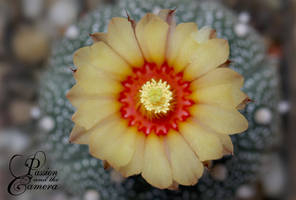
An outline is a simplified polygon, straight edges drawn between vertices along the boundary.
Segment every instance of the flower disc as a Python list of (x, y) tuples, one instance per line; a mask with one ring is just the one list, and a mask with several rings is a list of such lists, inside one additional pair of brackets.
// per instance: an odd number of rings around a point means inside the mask
[[(136, 126), (139, 130), (146, 134), (150, 134), (153, 130), (158, 135), (166, 135), (170, 129), (178, 130), (178, 123), (186, 120), (190, 115), (188, 108), (195, 103), (188, 97), (191, 93), (190, 88), (190, 82), (183, 80), (183, 74), (181, 73), (176, 74), (173, 68), (165, 64), (159, 67), (154, 64), (147, 63), (141, 68), (133, 68), (133, 75), (127, 77), (127, 79), (122, 82), (124, 89), (120, 94), (119, 101), (122, 103), (121, 112), (122, 117), (128, 120), (130, 126)], [(139, 101), (139, 92), (141, 88), (146, 82), (152, 80), (150, 79), (166, 81), (171, 88), (173, 95), (169, 111), (163, 115), (163, 113), (155, 114), (145, 110)]]

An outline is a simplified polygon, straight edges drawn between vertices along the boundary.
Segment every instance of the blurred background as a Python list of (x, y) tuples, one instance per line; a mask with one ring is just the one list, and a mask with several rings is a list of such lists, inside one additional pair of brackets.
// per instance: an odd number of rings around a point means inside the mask
[[(34, 146), (31, 139), (36, 133), (29, 128), (35, 123), (40, 114), (37, 101), (38, 80), (48, 58), (52, 42), (65, 35), (69, 37), (76, 34), (75, 29), (71, 25), (87, 12), (100, 6), (103, 0), (0, 0), (0, 190), (0, 200), (13, 198), (7, 194), (7, 185), (11, 179), (11, 175), (7, 173), (9, 159), (13, 154), (25, 152)], [(276, 147), (274, 155), (266, 161), (265, 167), (262, 171), (262, 179), (259, 183), (243, 188), (237, 192), (237, 199), (271, 199), (278, 200), (283, 199), (296, 200), (296, 97), (296, 0), (219, 0), (234, 10), (244, 22), (255, 28), (263, 37), (267, 47), (269, 56), (277, 63), (281, 79), (281, 85), (282, 99), (277, 108), (282, 115), (283, 128), (281, 144)], [(43, 193), (42, 199), (62, 200), (67, 199), (77, 199), (61, 191), (54, 193)], [(83, 196), (87, 200), (99, 200), (98, 196), (93, 190)], [(17, 199), (39, 199), (29, 193)], [(41, 120), (41, 126), (49, 124)], [(112, 1), (105, 0), (105, 2), (112, 3)]]

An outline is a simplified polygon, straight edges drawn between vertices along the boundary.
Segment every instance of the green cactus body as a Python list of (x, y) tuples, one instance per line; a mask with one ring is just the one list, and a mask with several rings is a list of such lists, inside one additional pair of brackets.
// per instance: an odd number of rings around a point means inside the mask
[[(116, 5), (102, 7), (87, 15), (76, 25), (79, 35), (75, 38), (65, 38), (54, 45), (51, 58), (47, 70), (42, 76), (40, 84), (40, 106), (43, 116), (54, 121), (54, 127), (50, 130), (44, 131), (42, 140), (53, 162), (54, 167), (59, 170), (60, 180), (64, 180), (64, 185), (68, 191), (79, 194), (88, 189), (96, 189), (102, 199), (110, 200), (129, 199), (215, 199), (232, 199), (236, 190), (239, 186), (256, 178), (256, 172), (260, 165), (260, 159), (265, 151), (271, 144), (278, 127), (278, 114), (276, 108), (278, 101), (278, 93), (277, 88), (278, 84), (277, 73), (273, 63), (266, 59), (263, 42), (256, 32), (251, 28), (244, 34), (239, 34), (234, 30), (239, 22), (236, 16), (230, 11), (216, 2), (194, 1), (189, 0), (179, 1), (149, 0), (145, 1), (135, 0), (122, 0)], [(215, 179), (210, 173), (206, 172), (197, 185), (190, 187), (180, 187), (179, 191), (162, 190), (156, 189), (150, 186), (139, 176), (129, 178), (119, 183), (112, 180), (110, 170), (103, 170), (102, 162), (89, 155), (88, 147), (83, 145), (69, 144), (68, 140), (73, 124), (71, 120), (74, 109), (65, 96), (66, 92), (75, 84), (70, 68), (74, 68), (72, 58), (74, 51), (81, 47), (92, 43), (89, 33), (106, 31), (109, 20), (116, 16), (126, 16), (125, 8), (133, 18), (139, 20), (145, 13), (158, 10), (162, 8), (177, 8), (176, 15), (177, 22), (196, 22), (199, 27), (210, 26), (216, 30), (218, 37), (227, 38), (230, 44), (231, 51), (230, 55), (231, 67), (243, 75), (245, 79), (244, 92), (254, 101), (247, 105), (243, 113), (249, 121), (249, 129), (243, 133), (232, 137), (234, 145), (234, 156), (228, 156), (214, 162), (214, 166), (220, 164), (226, 168), (226, 176), (221, 180)], [(263, 110), (270, 113), (272, 117), (267, 123), (257, 123), (255, 114)]]

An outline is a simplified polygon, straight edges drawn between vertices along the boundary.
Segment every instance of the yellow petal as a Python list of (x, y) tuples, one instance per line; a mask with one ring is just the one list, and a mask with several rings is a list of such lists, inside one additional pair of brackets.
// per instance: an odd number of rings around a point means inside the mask
[(136, 135), (135, 142), (135, 151), (131, 160), (127, 165), (120, 168), (119, 170), (124, 177), (132, 176), (133, 175), (140, 174), (142, 170), (143, 166), (144, 158), (144, 152), (145, 140), (145, 136), (143, 133), (139, 133), (139, 131)]
[(74, 53), (73, 61), (75, 66), (77, 66), (79, 71), (79, 68), (82, 68), (87, 66), (91, 66), (97, 69), (102, 71), (107, 72), (118, 75), (125, 76), (131, 73), (131, 69), (129, 65), (118, 55), (108, 46), (103, 42), (97, 42), (92, 45), (87, 47), (85, 47), (81, 48)]
[(167, 36), (169, 25), (160, 18), (158, 16), (151, 14), (147, 14), (140, 20), (136, 26), (136, 35), (145, 58), (148, 62), (152, 62), (157, 64), (160, 65), (164, 62), (165, 58), (166, 44)]
[(189, 79), (191, 78), (198, 77), (226, 62), (229, 56), (229, 46), (227, 41), (223, 39), (211, 39), (198, 45), (191, 59), (192, 63), (185, 69), (184, 73), (184, 77)]
[(120, 18), (116, 17), (118, 18), (112, 18), (112, 19), (109, 24), (108, 29), (108, 35), (107, 40), (109, 45), (120, 55), (130, 64), (133, 66), (141, 66), (144, 64), (144, 60), (136, 39), (134, 31), (131, 23), (125, 18)]
[(223, 155), (223, 147), (218, 136), (214, 133), (206, 129), (196, 122), (190, 121), (181, 124), (180, 129), (181, 134), (183, 135), (186, 140), (194, 150), (201, 161), (212, 160), (221, 158)]
[(110, 164), (116, 168), (127, 165), (130, 162), (135, 151), (136, 146), (135, 142), (137, 131), (133, 128), (129, 128), (123, 132), (122, 133), (122, 134), (107, 147), (109, 150), (106, 156), (107, 159)]
[(172, 175), (170, 166), (168, 160), (167, 156), (165, 153), (163, 138), (155, 135), (156, 134), (150, 134), (150, 135), (146, 137), (145, 146), (144, 160), (144, 164), (142, 174), (145, 180), (153, 186), (161, 189), (168, 188), (173, 183), (172, 180)]
[(81, 127), (78, 125), (74, 125), (74, 126), (71, 132), (69, 140), (71, 143), (82, 144), (88, 144), (89, 142), (89, 137), (90, 135), (88, 131), (87, 133), (87, 130), (82, 127)]
[(96, 99), (98, 100), (88, 100), (82, 103), (77, 110), (77, 112), (73, 115), (72, 120), (77, 124), (80, 126), (84, 127), (85, 129), (89, 129), (96, 124), (102, 120), (106, 118), (119, 112), (120, 104), (115, 100)]
[(238, 105), (237, 106), (236, 108), (239, 110), (240, 110), (244, 109), (248, 102), (249, 103), (251, 101), (253, 101), (246, 95), (244, 96), (246, 96), (244, 100)]
[(146, 44), (145, 28), (146, 26), (153, 17), (154, 19), (154, 15), (150, 13), (147, 13), (136, 25), (136, 30), (135, 28), (136, 33), (136, 37), (138, 42), (140, 46), (140, 48), (146, 60), (146, 61), (151, 62), (148, 48)]
[(175, 10), (167, 9), (164, 9), (160, 10), (160, 11), (157, 16), (161, 18), (162, 20), (166, 22), (171, 26), (175, 27), (176, 24), (174, 16)]
[(89, 143), (90, 154), (102, 160), (106, 160), (109, 164), (110, 154), (113, 150), (113, 148), (110, 148), (115, 140), (116, 140), (124, 134), (126, 129), (126, 125), (118, 119), (117, 120), (113, 120), (106, 123), (104, 123), (99, 126), (97, 126), (90, 130), (91, 133)]
[(81, 105), (81, 103), (90, 99), (101, 99), (99, 98), (108, 99), (112, 99), (112, 96), (115, 96), (115, 94), (111, 95), (111, 94), (108, 95), (107, 93), (105, 94), (100, 93), (102, 94), (89, 93), (80, 86), (80, 84), (75, 84), (69, 91), (66, 96), (70, 101), (73, 106), (77, 108)]
[(90, 34), (90, 36), (94, 42), (98, 42), (102, 41), (106, 43), (107, 43), (107, 33), (97, 32), (96, 33)]
[(212, 71), (197, 79), (191, 83), (191, 87), (192, 91), (194, 91), (201, 88), (211, 87), (223, 84), (231, 84), (235, 85), (239, 88), (241, 88), (243, 84), (243, 80), (244, 81), (242, 76), (233, 70), (229, 68), (218, 68), (214, 70), (212, 70)]
[(195, 118), (201, 122), (201, 123), (219, 133), (228, 134), (232, 134), (239, 133), (245, 131), (248, 127), (248, 123), (244, 116), (234, 108), (226, 108), (212, 105), (200, 104), (199, 105), (193, 106), (190, 111)]
[(77, 83), (85, 92), (86, 93), (99, 95), (112, 96), (118, 95), (118, 93), (122, 90), (122, 86), (120, 82), (121, 81), (115, 80), (109, 75), (109, 76), (103, 72), (91, 66), (85, 66), (80, 68), (75, 72), (74, 76), (77, 81)]
[(198, 31), (193, 33), (192, 36), (195, 40), (196, 42), (201, 43), (205, 42), (214, 37), (215, 37), (215, 31), (209, 27), (206, 26), (202, 28)]
[(230, 83), (226, 84), (217, 85), (212, 87), (201, 88), (193, 92), (192, 97), (192, 98), (195, 102), (218, 105), (224, 107), (236, 108), (236, 107), (246, 99), (247, 95), (243, 93), (237, 85)]
[(194, 41), (194, 38), (191, 37), (191, 33), (197, 31), (197, 25), (194, 23), (182, 23), (178, 25), (177, 25), (176, 29), (171, 31), (172, 32), (169, 37), (168, 49), (167, 54), (168, 63), (170, 66), (174, 66), (175, 70), (177, 71), (181, 71), (189, 63), (189, 59), (197, 46), (197, 42)]
[(82, 103), (84, 99), (85, 100), (84, 96), (85, 92), (78, 84), (75, 84), (68, 92), (66, 96), (67, 96), (67, 97), (70, 101), (73, 106), (77, 108), (78, 108), (81, 103)]
[(220, 139), (221, 142), (223, 146), (223, 154), (225, 155), (229, 154), (233, 154), (233, 144), (229, 135), (221, 134), (217, 133), (217, 135)]
[(170, 157), (171, 168), (172, 168), (173, 179), (180, 184), (185, 185), (193, 185), (197, 183), (198, 179), (202, 176), (203, 172), (203, 165), (196, 156), (194, 152), (192, 150), (184, 140), (184, 138), (178, 133), (174, 131), (171, 131), (167, 136), (167, 142), (169, 150), (168, 150)]

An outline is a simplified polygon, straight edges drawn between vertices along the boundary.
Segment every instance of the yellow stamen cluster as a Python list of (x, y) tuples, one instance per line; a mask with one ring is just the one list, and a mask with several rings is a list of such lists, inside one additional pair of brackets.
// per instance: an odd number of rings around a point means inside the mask
[(147, 111), (150, 111), (156, 114), (161, 113), (166, 113), (170, 110), (171, 102), (172, 98), (173, 100), (173, 94), (171, 90), (170, 91), (170, 86), (167, 82), (160, 79), (159, 81), (155, 81), (154, 79), (150, 79), (152, 80), (146, 82), (141, 88), (139, 91), (140, 93), (140, 101)]

